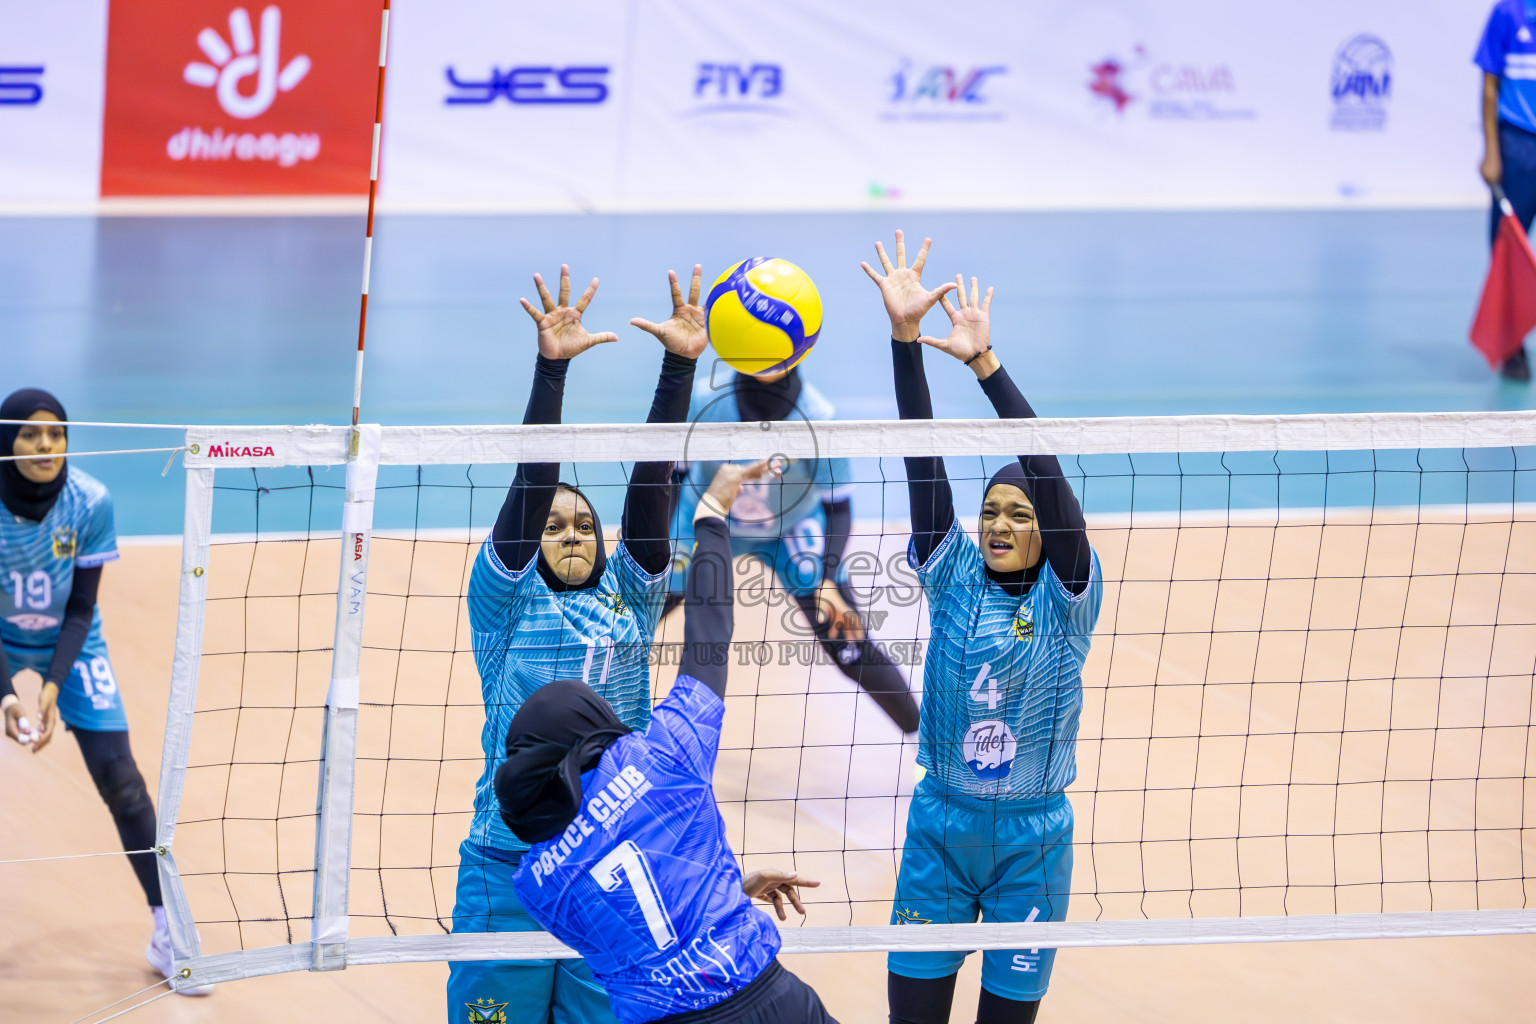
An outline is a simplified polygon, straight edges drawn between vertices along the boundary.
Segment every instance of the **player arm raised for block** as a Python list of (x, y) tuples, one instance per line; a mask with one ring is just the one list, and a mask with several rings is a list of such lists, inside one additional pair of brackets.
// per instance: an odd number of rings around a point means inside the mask
[[(696, 361), (709, 343), (704, 310), (698, 304), (701, 288), (702, 265), (694, 265), (688, 299), (684, 302), (677, 273), (668, 271), (673, 309), (670, 319), (658, 324), (639, 318), (631, 319), (630, 324), (655, 336), (666, 350), (647, 423), (681, 423), (687, 419)], [(621, 531), (627, 549), (642, 569), (653, 575), (661, 573), (671, 563), (670, 521), (676, 496), (672, 460), (635, 463), (627, 490)]]
[[(918, 340), (921, 319), (955, 284), (947, 282), (932, 290), (924, 287), (920, 278), (932, 240), (925, 238), (909, 269), (906, 264), (905, 235), (899, 230), (895, 233), (896, 255), (894, 265), (880, 242), (875, 245), (884, 274), (877, 273), (867, 262), (860, 265), (879, 288), (891, 325), (893, 367), (898, 411), (902, 419), (932, 419), (933, 411)], [(914, 544), (919, 563), (926, 563), (954, 522), (952, 493), (941, 457), (904, 458), (908, 481)]]
[[(1091, 571), (1091, 551), (1082, 510), (1054, 455), (1021, 455), (1018, 460), (1029, 482), (1030, 497), (1040, 528), (1042, 550), (1055, 575), (1072, 594), (1081, 594), (1087, 586)], [(921, 336), (918, 341), (950, 354), (971, 368), (1000, 418), (1034, 418), (1036, 414), (1001, 364), (990, 343), (989, 311), (994, 289), (989, 287), (982, 298), (976, 277), (971, 277), (969, 299), (960, 277), (956, 275), (956, 303), (952, 305), (947, 296), (940, 300), (951, 321), (951, 332), (944, 338)]]
[[(570, 278), (568, 266), (561, 267), (558, 303), (550, 294), (540, 274), (533, 275), (543, 309), (541, 313), (525, 297), (518, 300), (537, 326), (538, 352), (532, 389), (523, 421), (524, 425), (561, 423), (564, 382), (570, 359), (596, 345), (619, 340), (613, 332), (588, 333), (580, 319), (596, 292), (598, 279), (594, 278), (573, 306), (569, 304)], [(520, 571), (536, 556), (558, 482), (559, 466), (553, 463), (520, 463), (491, 535), (497, 558), (510, 570)]]
[(770, 470), (767, 459), (745, 465), (724, 462), (697, 506), (694, 519), (695, 550), (690, 566), (685, 595), (686, 614), (680, 674), (697, 678), (723, 699), (727, 682), (730, 642), (734, 626), (734, 583), (729, 528), (725, 518), (746, 480), (759, 479)]

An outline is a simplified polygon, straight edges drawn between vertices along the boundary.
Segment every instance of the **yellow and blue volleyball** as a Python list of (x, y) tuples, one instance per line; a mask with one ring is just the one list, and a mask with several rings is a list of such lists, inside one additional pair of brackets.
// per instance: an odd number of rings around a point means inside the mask
[(716, 280), (709, 292), (705, 305), (709, 337), (717, 355), (736, 370), (750, 375), (783, 372), (799, 364), (814, 347), (821, 328), (822, 308), (818, 291), (809, 276), (800, 267), (780, 258), (756, 257), (735, 263)]

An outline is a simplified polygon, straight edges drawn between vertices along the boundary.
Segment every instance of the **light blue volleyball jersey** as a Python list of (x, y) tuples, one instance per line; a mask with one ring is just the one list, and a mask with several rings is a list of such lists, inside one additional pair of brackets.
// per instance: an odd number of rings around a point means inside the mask
[(597, 766), (582, 776), (583, 808), (563, 834), (534, 846), (523, 858), (513, 884), (524, 909), (547, 930), (579, 952), (608, 993), (615, 1017), (625, 1024), (636, 1024), (713, 1006), (746, 987), (772, 963), (782, 945), (777, 927), (743, 893), (740, 874), (711, 785), (724, 715), (724, 701), (699, 680), (681, 673), (646, 731), (621, 737), (602, 754)]
[[(729, 522), (732, 538), (769, 540), (795, 537), (795, 527), (807, 518), (820, 515), (821, 502), (851, 497), (854, 487), (850, 464), (847, 458), (791, 459), (780, 478), (745, 482), (730, 512)], [(691, 539), (693, 518), (698, 502), (721, 465), (719, 461), (693, 462), (683, 483), (674, 522), (674, 537)], [(734, 385), (712, 390), (706, 381), (695, 386), (689, 413), (690, 422), (742, 422)], [(808, 382), (803, 382), (797, 409), (811, 424), (833, 420), (836, 411), (830, 401)], [(823, 531), (818, 527), (813, 533), (819, 541)], [(799, 417), (792, 413), (787, 422), (793, 423)]]
[(504, 758), (505, 737), (513, 715), (536, 689), (558, 678), (580, 678), (611, 703), (620, 720), (639, 730), (649, 722), (651, 706), (649, 655), (666, 590), (668, 570), (652, 576), (637, 564), (621, 541), (609, 554), (602, 578), (594, 588), (555, 593), (536, 570), (537, 556), (516, 572), (502, 565), (489, 539), (482, 546), (471, 573), (467, 599), (475, 660), (480, 675), (486, 716), (482, 737), (486, 764), (476, 787), (471, 842), (508, 851), (528, 849), (501, 821), (493, 788), (494, 772)]
[(1020, 800), (1064, 791), (1075, 777), (1075, 744), (1082, 701), (1081, 673), (1102, 599), (1102, 576), (1096, 553), (1092, 557), (1090, 581), (1081, 594), (1072, 595), (1044, 561), (1036, 581), (1022, 597), (1012, 596), (987, 577), (981, 550), (957, 520), (924, 565), (918, 566), (912, 548), (908, 559), (918, 571), (928, 605), (930, 635), (925, 666), (918, 763), (929, 772), (923, 783), (929, 792), (986, 802)]
[[(54, 649), (72, 588), (75, 569), (96, 567), (118, 558), (112, 500), (106, 487), (90, 475), (70, 465), (66, 482), (52, 508), (41, 522), (20, 518), (0, 505), (0, 581), (5, 591), (0, 600), (0, 640), (9, 648), (36, 655)], [(100, 643), (100, 609), (95, 612), (87, 643), (87, 650)]]

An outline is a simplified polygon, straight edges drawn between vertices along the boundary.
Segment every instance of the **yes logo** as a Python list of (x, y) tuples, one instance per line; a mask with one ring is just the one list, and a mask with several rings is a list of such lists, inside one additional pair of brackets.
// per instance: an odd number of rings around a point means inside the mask
[[(211, 63), (193, 62), (186, 65), (182, 76), (187, 83), (204, 88), (215, 88), (219, 102), (225, 113), (235, 118), (250, 119), (266, 112), (271, 106), (278, 91), (289, 92), (305, 78), (312, 66), (310, 58), (302, 54), (295, 57), (279, 70), (280, 57), (281, 13), (277, 6), (269, 6), (262, 11), (260, 49), (253, 53), (255, 45), (249, 13), (244, 7), (237, 7), (228, 15), (229, 43), (212, 27), (204, 27), (197, 37), (198, 45)], [(240, 88), (242, 81), (252, 76), (256, 79), (253, 92), (243, 93)]]

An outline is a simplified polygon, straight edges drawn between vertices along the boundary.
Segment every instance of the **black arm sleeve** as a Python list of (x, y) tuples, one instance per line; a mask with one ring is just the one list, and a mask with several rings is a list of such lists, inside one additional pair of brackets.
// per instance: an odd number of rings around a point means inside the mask
[(822, 506), (826, 520), (825, 535), (825, 549), (823, 561), (823, 579), (832, 580), (847, 548), (851, 532), (851, 501), (845, 498), (832, 501), (823, 501)]
[(0, 700), (9, 695), (14, 695), (15, 691), (11, 679), (11, 671), (8, 659), (2, 644), (0, 647)]
[[(676, 486), (673, 480), (673, 461), (636, 463), (633, 468), (626, 496), (621, 535), (627, 549), (642, 569), (653, 575), (662, 572), (671, 563), (670, 522), (675, 502)], [(696, 361), (669, 352), (665, 354), (647, 423), (679, 423), (687, 420)]]
[[(954, 520), (953, 498), (942, 457), (909, 457), (904, 459), (907, 472), (915, 551), (920, 564), (927, 561), (949, 530)], [(892, 349), (896, 396), (899, 414), (901, 419), (932, 419), (932, 405), (923, 365), (921, 344), (905, 343), (892, 339)]]
[(74, 569), (70, 595), (65, 605), (64, 616), (44, 682), (61, 686), (68, 677), (83, 648), (93, 621), (102, 570), (101, 566)]
[[(493, 549), (505, 568), (518, 572), (538, 554), (540, 539), (549, 514), (559, 476), (559, 465), (551, 463), (520, 464), (492, 532)], [(537, 359), (532, 389), (523, 421), (524, 425), (560, 423), (565, 378), (570, 360), (549, 360), (540, 355)]]
[(680, 672), (698, 679), (723, 698), (727, 682), (730, 642), (734, 626), (733, 592), (734, 586), (729, 528), (723, 519), (711, 515), (694, 523), (696, 546), (686, 582), (684, 641)]
[[(1091, 569), (1091, 551), (1087, 536), (1084, 515), (1069, 483), (1065, 478), (1057, 458), (1052, 455), (1019, 456), (1019, 461), (1030, 483), (1032, 499), (1041, 530), (1044, 555), (1058, 578), (1074, 594), (1081, 594), (1087, 585)], [(1037, 415), (1002, 366), (979, 383), (1001, 418), (1033, 418)]]

